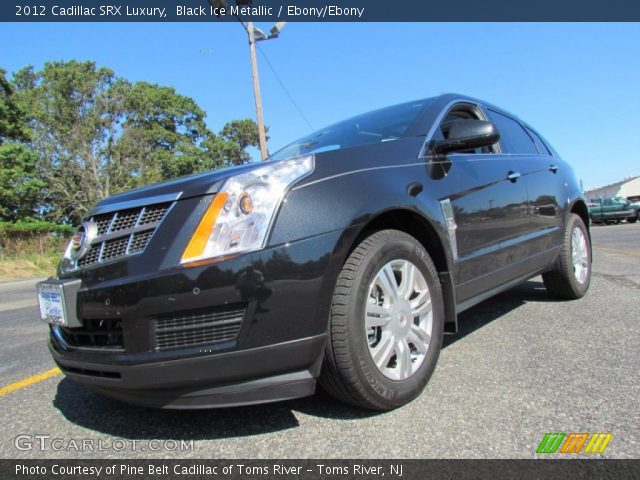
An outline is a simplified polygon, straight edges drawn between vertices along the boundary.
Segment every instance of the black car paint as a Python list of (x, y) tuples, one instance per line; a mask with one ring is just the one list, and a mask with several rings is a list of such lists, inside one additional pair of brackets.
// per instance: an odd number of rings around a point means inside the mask
[[(88, 319), (122, 318), (126, 352), (114, 352), (79, 349), (67, 346), (52, 332), (49, 348), (66, 375), (111, 396), (139, 404), (177, 408), (191, 408), (256, 403), (312, 394), (320, 370), (333, 288), (345, 259), (365, 233), (378, 226), (402, 223), (427, 247), (438, 269), (443, 286), (449, 331), (456, 331), (456, 314), (494, 294), (550, 268), (559, 251), (565, 220), (571, 210), (588, 217), (586, 205), (570, 166), (556, 155), (479, 154), (430, 155), (427, 142), (448, 108), (458, 103), (472, 103), (482, 110), (496, 107), (453, 93), (436, 98), (418, 116), (403, 139), (316, 154), (314, 172), (292, 187), (279, 209), (265, 249), (216, 262), (190, 266), (180, 265), (180, 256), (208, 204), (226, 177), (254, 166), (206, 173), (128, 192), (104, 200), (94, 211), (105, 211), (158, 196), (177, 199), (142, 254), (84, 270), (57, 272), (60, 279), (81, 278), (82, 284), (77, 301), (77, 318)], [(158, 315), (207, 307), (245, 305), (247, 309), (241, 332), (236, 341), (171, 351), (154, 352), (153, 323)], [(450, 240), (440, 200), (450, 199), (457, 224), (457, 259)]]

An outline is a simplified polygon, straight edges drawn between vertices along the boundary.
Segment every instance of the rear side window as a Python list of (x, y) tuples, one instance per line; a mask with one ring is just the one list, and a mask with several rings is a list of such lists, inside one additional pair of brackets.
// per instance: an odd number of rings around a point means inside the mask
[(500, 134), (500, 143), (502, 147), (503, 153), (520, 154), (537, 154), (538, 152), (531, 138), (521, 126), (518, 122), (502, 114), (488, 109), (488, 114), (490, 119), (496, 126)]
[(543, 155), (552, 156), (551, 152), (549, 150), (545, 144), (542, 140), (539, 135), (538, 135), (533, 131), (529, 129), (527, 129), (527, 131), (534, 142), (539, 154)]

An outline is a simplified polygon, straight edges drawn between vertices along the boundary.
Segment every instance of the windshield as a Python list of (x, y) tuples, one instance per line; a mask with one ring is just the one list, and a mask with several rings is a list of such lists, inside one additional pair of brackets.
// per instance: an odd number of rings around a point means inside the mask
[(348, 119), (315, 132), (288, 145), (271, 156), (269, 160), (280, 160), (296, 156), (335, 150), (362, 145), (396, 140), (404, 136), (413, 122), (424, 108), (434, 100), (428, 99), (423, 101), (410, 102), (377, 110)]

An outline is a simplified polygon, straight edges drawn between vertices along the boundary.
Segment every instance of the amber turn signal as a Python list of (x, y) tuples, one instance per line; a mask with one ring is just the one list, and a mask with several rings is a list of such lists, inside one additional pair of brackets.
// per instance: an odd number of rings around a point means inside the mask
[(199, 224), (196, 230), (192, 236), (182, 256), (182, 264), (191, 260), (196, 260), (203, 256), (207, 242), (210, 237), (220, 212), (228, 199), (229, 195), (226, 193), (219, 193), (214, 197), (205, 214)]

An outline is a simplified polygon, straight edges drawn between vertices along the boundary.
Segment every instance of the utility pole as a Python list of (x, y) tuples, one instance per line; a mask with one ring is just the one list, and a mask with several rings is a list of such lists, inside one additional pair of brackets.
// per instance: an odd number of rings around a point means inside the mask
[(264, 123), (260, 87), (257, 65), (255, 41), (253, 22), (248, 22), (246, 23), (249, 39), (249, 44), (252, 72), (253, 85), (256, 108), (259, 139), (261, 157), (264, 162), (268, 156), (266, 141), (266, 136)]
[[(270, 40), (278, 37), (281, 30), (288, 22), (278, 22), (272, 27), (268, 36), (263, 33), (260, 29), (254, 27), (253, 22), (244, 23), (240, 17), (237, 17), (238, 21), (244, 26), (248, 34), (254, 94), (256, 107), (257, 119), (261, 157), (263, 161), (268, 157), (268, 153), (266, 143), (266, 135), (264, 123), (261, 97), (256, 55), (256, 49), (255, 45), (256, 41)], [(207, 0), (212, 7), (217, 7), (228, 8), (227, 0)], [(253, 0), (235, 0), (236, 5), (241, 6), (250, 6)]]

